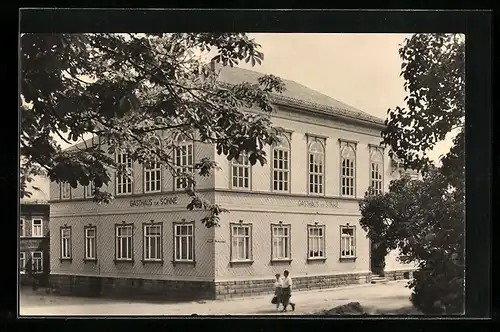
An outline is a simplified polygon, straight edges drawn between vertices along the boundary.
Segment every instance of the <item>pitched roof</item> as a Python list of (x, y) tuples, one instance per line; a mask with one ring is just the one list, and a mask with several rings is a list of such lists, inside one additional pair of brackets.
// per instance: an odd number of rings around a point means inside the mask
[[(383, 124), (384, 120), (369, 114), (326, 95), (305, 86), (294, 81), (281, 78), (285, 84), (285, 91), (281, 94), (274, 94), (274, 97), (277, 102), (282, 101), (326, 112), (328, 114), (358, 119), (379, 124)], [(258, 78), (264, 75), (264, 74), (250, 70), (234, 67), (225, 66), (216, 69), (220, 69), (219, 80), (225, 83), (232, 84), (239, 84), (243, 82), (254, 83), (258, 83)]]

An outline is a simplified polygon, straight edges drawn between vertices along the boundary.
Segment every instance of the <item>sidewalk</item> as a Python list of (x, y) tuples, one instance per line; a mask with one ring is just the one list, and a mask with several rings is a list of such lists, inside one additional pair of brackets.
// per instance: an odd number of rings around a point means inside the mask
[(176, 303), (154, 303), (119, 301), (118, 300), (65, 297), (50, 295), (21, 294), (20, 301), (20, 315), (48, 316), (59, 315), (65, 316), (84, 315), (99, 316), (122, 315), (227, 315), (299, 315), (312, 314), (316, 312), (350, 302), (359, 302), (365, 308), (372, 310), (388, 310), (411, 306), (409, 299), (411, 291), (405, 287), (407, 281), (395, 281), (384, 284), (373, 284), (359, 285), (339, 288), (310, 291), (294, 292), (291, 300), (297, 304), (295, 312), (280, 313), (276, 311), (275, 306), (270, 303), (271, 295), (223, 300)]

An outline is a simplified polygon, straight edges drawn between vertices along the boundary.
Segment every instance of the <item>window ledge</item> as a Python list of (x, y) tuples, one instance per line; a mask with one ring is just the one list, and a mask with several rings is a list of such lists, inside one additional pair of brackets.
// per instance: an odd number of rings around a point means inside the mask
[(236, 265), (252, 265), (254, 262), (254, 260), (231, 260), (230, 263), (231, 266)]
[(273, 264), (286, 263), (291, 264), (292, 260), (291, 258), (286, 258), (288, 259), (271, 259), (271, 264)]
[(143, 265), (148, 264), (156, 264), (163, 265), (164, 263), (164, 261), (162, 260), (150, 260), (145, 259), (141, 260), (141, 261)]
[(88, 258), (84, 258), (83, 261), (87, 263), (88, 262), (90, 262), (97, 263), (97, 259), (95, 258), (92, 259)]
[(325, 257), (308, 257), (307, 260), (309, 262), (314, 262), (318, 261), (321, 262), (325, 262), (327, 258)]
[(358, 257), (352, 256), (354, 257), (340, 257), (339, 260), (341, 262), (355, 262), (357, 258)]
[(116, 264), (122, 263), (126, 263), (133, 264), (134, 262), (134, 260), (132, 259), (124, 260), (126, 259), (115, 259), (112, 261)]
[(70, 262), (72, 262), (72, 258), (59, 258), (60, 262), (64, 262), (64, 261), (72, 263)]
[(194, 266), (196, 265), (196, 261), (186, 261), (176, 260), (172, 260), (172, 263), (174, 267), (177, 265), (190, 265)]

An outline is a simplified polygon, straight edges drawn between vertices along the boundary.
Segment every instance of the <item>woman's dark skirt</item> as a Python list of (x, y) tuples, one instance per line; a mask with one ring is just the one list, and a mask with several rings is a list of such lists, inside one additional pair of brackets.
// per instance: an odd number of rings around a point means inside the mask
[(280, 299), (281, 298), (280, 302), (285, 306), (289, 304), (289, 302), (291, 295), (291, 289), (289, 288), (282, 288), (281, 293)]

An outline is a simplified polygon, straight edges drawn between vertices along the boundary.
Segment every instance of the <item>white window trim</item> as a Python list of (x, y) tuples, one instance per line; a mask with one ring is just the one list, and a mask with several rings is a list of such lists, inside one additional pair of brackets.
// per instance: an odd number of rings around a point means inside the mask
[[(34, 237), (39, 238), (43, 237), (43, 219), (41, 218), (32, 218), (32, 232), (31, 237)], [(40, 221), (40, 235), (35, 235), (35, 221)]]
[[(281, 137), (282, 140), (285, 141), (286, 145), (281, 144), (277, 146), (273, 146), (271, 150), (271, 155), (272, 159), (271, 164), (271, 191), (278, 192), (290, 192), (290, 185), (291, 183), (290, 179), (291, 157), (290, 158), (291, 152), (291, 145), (289, 140), (285, 137)], [(282, 151), (283, 155), (285, 152), (287, 155), (286, 161), (287, 165), (287, 168), (275, 168), (275, 152), (280, 153), (277, 151)], [(280, 181), (279, 179), (275, 179), (275, 172), (286, 174), (287, 179), (285, 182), (284, 180)], [(279, 183), (281, 182), (287, 185), (287, 189), (279, 190)], [(274, 189), (275, 181), (278, 186), (278, 188)], [(282, 160), (285, 161), (285, 159)]]
[[(63, 260), (71, 260), (72, 258), (72, 231), (71, 227), (61, 227), (60, 230), (60, 259)], [(68, 237), (64, 237), (64, 235), (65, 231), (69, 231), (69, 235)]]
[(21, 227), (20, 228), (20, 237), (25, 237), (26, 235), (26, 222), (24, 218), (20, 218), (20, 226), (23, 226)]
[[(356, 258), (356, 228), (355, 226), (345, 225), (341, 225), (340, 228), (340, 258), (343, 259)], [(345, 241), (347, 241), (343, 239), (349, 239), (349, 244), (352, 237), (352, 242), (353, 242), (352, 246), (354, 247), (353, 252), (354, 250), (353, 255), (347, 255), (342, 253), (343, 243)], [(353, 233), (353, 235), (352, 236), (343, 234), (343, 231), (348, 229), (352, 229)], [(348, 245), (351, 246), (351, 244)]]
[[(26, 272), (26, 253), (24, 252), (20, 252), (19, 261), (19, 268), (20, 274), (25, 274)], [(23, 263), (21, 265), (21, 259)]]
[[(174, 228), (174, 241), (173, 239), (174, 245), (174, 249), (173, 254), (174, 252), (173, 261), (176, 262), (195, 262), (195, 230), (194, 223), (184, 223), (180, 222), (182, 223), (175, 223), (173, 224)], [(192, 246), (191, 259), (187, 258), (188, 259), (178, 258), (177, 257), (177, 244), (181, 237), (191, 238), (190, 239)], [(182, 226), (186, 226), (191, 228), (191, 235), (182, 235), (178, 234), (178, 227), (184, 227)], [(189, 254), (188, 252), (188, 256), (189, 258)]]
[[(115, 228), (115, 261), (126, 262), (132, 262), (134, 259), (134, 238), (133, 225), (128, 224), (122, 225), (124, 224), (120, 225), (116, 225)], [(129, 257), (123, 258), (123, 255), (119, 255), (122, 257), (119, 257), (118, 253), (120, 252), (121, 248), (121, 244), (119, 240), (122, 238), (130, 238), (130, 259)], [(121, 235), (119, 236), (118, 234), (118, 230), (124, 228), (130, 229), (130, 235), (125, 236)]]
[[(325, 195), (325, 159), (326, 161), (325, 144), (317, 139), (313, 139), (308, 143), (307, 152), (307, 191), (309, 195), (321, 196)], [(316, 156), (320, 155), (322, 163), (321, 164), (321, 172), (311, 172), (311, 165), (317, 165), (311, 163), (311, 154), (314, 160)], [(311, 182), (311, 175), (321, 177), (321, 181), (317, 183)], [(312, 151), (311, 149), (314, 144), (318, 144), (321, 148), (321, 152)], [(311, 184), (315, 184), (322, 189), (317, 192), (311, 191)]]
[[(163, 245), (162, 241), (163, 237), (163, 228), (161, 223), (154, 223), (150, 224), (144, 224), (143, 227), (143, 260), (149, 262), (159, 262), (163, 261)], [(158, 253), (159, 257), (153, 258), (151, 257), (147, 257), (147, 249), (146, 251), (147, 246), (146, 246), (148, 238), (158, 239), (157, 240), (159, 245), (159, 249), (157, 253)], [(151, 227), (158, 227), (159, 229), (159, 235), (147, 235), (146, 229)]]
[[(249, 160), (248, 154), (244, 152), (240, 152), (240, 156), (242, 159), (243, 163), (239, 163), (237, 159), (232, 159), (230, 167), (230, 188), (240, 190), (252, 190), (252, 167)], [(248, 169), (248, 187), (236, 185), (235, 186), (233, 181), (235, 176), (234, 171), (234, 167), (238, 167), (238, 173), (242, 172), (244, 173), (244, 169)], [(245, 179), (245, 176), (242, 177), (238, 174), (236, 176), (238, 184), (240, 178)], [(246, 159), (246, 164), (245, 162)]]
[[(326, 225), (317, 224), (311, 225), (312, 224), (308, 225), (307, 226), (307, 260), (325, 260), (327, 256), (326, 253)], [(318, 251), (323, 253), (322, 254), (321, 256), (311, 256), (311, 242), (313, 238), (317, 238), (321, 239), (319, 243), (323, 245), (318, 247)], [(310, 231), (312, 229), (321, 229), (322, 231), (322, 235), (320, 236), (311, 236)]]
[[(115, 160), (118, 164), (118, 156), (121, 156), (121, 160), (120, 165), (127, 164), (130, 164), (130, 166), (126, 165), (126, 166), (130, 171), (130, 175), (123, 174), (121, 175), (115, 174), (115, 190), (116, 196), (123, 196), (132, 195), (134, 191), (134, 163), (129, 154), (125, 152), (115, 152)], [(125, 181), (127, 178), (130, 182), (130, 192), (119, 192), (118, 188), (121, 186), (122, 191), (124, 185), (128, 188), (128, 181)], [(126, 156), (127, 163), (122, 162), (124, 160), (123, 156)], [(118, 181), (121, 177), (121, 183)]]
[[(230, 242), (231, 240), (230, 247), (230, 263), (247, 262), (253, 262), (253, 225), (250, 223), (230, 223)], [(248, 245), (246, 249), (249, 251), (244, 254), (248, 253), (248, 258), (236, 258), (235, 253), (238, 249), (233, 247), (233, 241), (235, 237), (244, 237), (242, 238), (248, 237)], [(248, 228), (248, 236), (239, 236), (241, 235), (235, 236), (234, 227), (241, 228)]]
[[(372, 150), (370, 154), (369, 175), (369, 186), (375, 194), (382, 194), (384, 191), (384, 155), (381, 148), (372, 146), (369, 148)], [(380, 175), (380, 179), (375, 179), (372, 175), (372, 171), (373, 165), (378, 165), (378, 174)], [(374, 183), (378, 183), (380, 186), (380, 188), (374, 188)], [(375, 157), (378, 155), (379, 158)]]
[[(152, 166), (154, 167), (148, 169), (147, 165), (144, 165), (143, 180), (143, 185), (144, 193), (157, 193), (162, 191), (162, 167), (160, 163), (159, 162), (155, 162)], [(159, 181), (159, 185), (158, 186), (155, 190), (151, 190), (152, 185), (153, 181), (151, 181), (151, 174), (152, 174), (155, 173), (155, 182)], [(149, 184), (149, 190), (146, 189), (147, 180), (146, 179), (146, 174), (149, 173), (149, 179), (150, 177)], [(158, 175), (158, 179), (156, 179), (156, 175)]]
[[(292, 257), (291, 256), (291, 224), (271, 224), (271, 260), (274, 261), (291, 261)], [(276, 238), (282, 239), (286, 238), (287, 239), (286, 243), (287, 249), (286, 247), (286, 251), (288, 255), (287, 257), (277, 257), (276, 254), (274, 245), (275, 239)], [(280, 235), (276, 235), (274, 232), (276, 228), (281, 228), (286, 229), (287, 235), (285, 236)]]
[[(97, 246), (97, 227), (93, 226), (88, 226), (84, 228), (84, 256), (85, 260), (96, 260), (97, 258), (96, 252)], [(93, 245), (91, 250), (93, 254), (93, 258), (88, 255), (88, 251), (89, 246), (88, 242), (89, 239), (93, 239)], [(89, 236), (88, 233), (89, 229), (94, 231), (94, 236)]]
[(94, 188), (93, 182), (90, 182), (89, 185), (85, 186), (84, 187), (84, 198), (93, 198), (93, 194)]
[[(340, 140), (340, 173), (339, 192), (340, 196), (345, 197), (349, 197), (356, 198), (357, 174), (357, 143), (348, 141)], [(344, 160), (351, 160), (353, 164), (352, 168), (353, 176), (347, 176), (342, 174), (344, 169)], [(344, 194), (343, 191), (344, 187), (342, 183), (343, 178), (347, 181), (352, 179), (353, 184), (352, 187), (352, 194)], [(347, 158), (346, 153), (350, 148), (354, 156), (351, 158)], [(351, 187), (352, 186), (347, 186), (346, 189)]]
[(34, 272), (36, 271), (32, 268), (32, 273), (35, 274), (42, 274), (44, 271), (44, 264), (43, 259), (44, 261), (44, 256), (42, 251), (34, 251), (31, 253), (32, 263), (32, 267), (34, 266), (35, 258), (34, 259), (35, 254), (40, 253), (40, 270), (42, 271), (38, 272)]
[[(193, 141), (186, 137), (182, 141), (181, 139), (182, 135), (179, 135), (176, 140), (178, 144), (177, 148), (174, 148), (174, 163), (176, 171), (182, 171), (185, 173), (194, 173), (193, 171), (195, 156), (194, 145)], [(179, 177), (173, 176), (174, 184), (174, 191), (180, 191), (185, 190), (185, 188), (182, 184)], [(183, 153), (185, 153), (186, 163), (185, 165), (179, 165), (177, 162), (180, 153), (180, 159), (182, 162)], [(191, 163), (189, 163), (189, 146), (191, 146)]]

